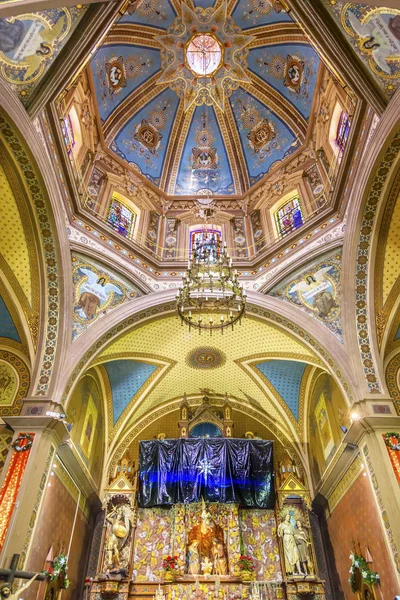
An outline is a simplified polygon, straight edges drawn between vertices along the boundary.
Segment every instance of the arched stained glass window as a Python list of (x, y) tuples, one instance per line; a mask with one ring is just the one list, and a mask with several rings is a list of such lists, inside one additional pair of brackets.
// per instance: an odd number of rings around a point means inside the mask
[(336, 136), (336, 142), (341, 152), (343, 152), (347, 143), (348, 137), (349, 137), (350, 127), (351, 122), (349, 116), (343, 111), (342, 111), (339, 119)]
[(110, 227), (111, 227), (121, 235), (125, 237), (130, 237), (133, 231), (136, 217), (135, 213), (115, 198), (112, 198), (109, 210), (107, 221)]
[(279, 234), (282, 238), (300, 227), (304, 224), (304, 220), (299, 198), (295, 196), (283, 204), (275, 213), (275, 218)]

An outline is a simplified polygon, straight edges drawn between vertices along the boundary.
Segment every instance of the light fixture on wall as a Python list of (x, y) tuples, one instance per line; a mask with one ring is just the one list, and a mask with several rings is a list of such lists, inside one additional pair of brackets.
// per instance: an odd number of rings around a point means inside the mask
[(232, 268), (232, 259), (227, 252), (226, 243), (222, 244), (215, 234), (205, 228), (200, 239), (196, 240), (193, 245), (192, 256), (188, 262), (188, 271), (183, 278), (183, 282), (176, 297), (177, 303), (176, 308), (182, 323), (195, 328), (201, 333), (202, 330), (213, 331), (220, 330), (222, 334), (225, 328), (232, 327), (241, 320), (245, 313), (247, 296), (238, 280), (238, 272)]

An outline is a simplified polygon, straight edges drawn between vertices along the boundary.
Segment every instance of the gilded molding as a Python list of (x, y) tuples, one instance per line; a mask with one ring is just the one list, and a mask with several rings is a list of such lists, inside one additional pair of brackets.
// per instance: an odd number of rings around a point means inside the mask
[(59, 287), (58, 262), (51, 222), (49, 218), (49, 212), (47, 203), (48, 197), (41, 177), (35, 164), (33, 164), (31, 156), (20, 139), (19, 134), (4, 112), (0, 113), (0, 134), (10, 153), (15, 159), (21, 177), (31, 200), (31, 204), (36, 212), (40, 235), (42, 250), (45, 259), (46, 283), (47, 288), (46, 293), (45, 309), (47, 318), (44, 350), (41, 359), (41, 367), (39, 380), (36, 389), (36, 395), (43, 395), (47, 393), (53, 370), (59, 325)]
[(22, 409), (23, 401), (28, 393), (30, 385), (30, 374), (27, 366), (21, 358), (9, 350), (7, 349), (0, 349), (0, 359), (10, 364), (14, 371), (16, 371), (18, 378), (18, 388), (11, 406), (0, 406), (0, 416), (4, 416), (19, 415)]
[[(398, 277), (386, 300), (385, 304), (383, 304), (383, 280), (387, 242), (394, 209), (399, 198), (400, 190), (400, 168), (389, 194), (383, 216), (380, 228), (379, 238), (376, 250), (374, 279), (375, 277), (375, 306), (377, 333), (379, 347), (381, 347), (385, 331), (392, 311), (400, 292), (400, 277)], [(391, 352), (388, 348), (385, 353)]]
[(357, 456), (340, 480), (328, 495), (327, 498), (329, 505), (326, 516), (332, 513), (341, 500), (359, 476), (363, 469), (361, 456), (357, 454)]
[(388, 388), (389, 393), (393, 401), (397, 414), (400, 415), (400, 390), (398, 384), (398, 374), (400, 367), (400, 351), (389, 362), (386, 368), (385, 376), (386, 384)]
[[(190, 124), (188, 120), (188, 116), (184, 111), (182, 99), (179, 103), (166, 151), (160, 182), (160, 187), (165, 193), (173, 195), (174, 191), (178, 168), (177, 153), (180, 157), (183, 148), (184, 140), (182, 137), (182, 131), (186, 132)], [(189, 111), (190, 117), (193, 115), (194, 109)]]
[(225, 111), (224, 113), (215, 105), (215, 112), (227, 152), (235, 189), (235, 193), (242, 194), (249, 188), (249, 178), (238, 132), (236, 127), (232, 127), (233, 121), (233, 117), (231, 107), (229, 102), (225, 102)]
[(399, 130), (392, 140), (384, 155), (383, 159), (376, 171), (370, 187), (364, 211), (363, 221), (361, 225), (357, 253), (357, 267), (355, 280), (357, 329), (358, 343), (365, 377), (370, 393), (380, 393), (381, 389), (377, 377), (374, 357), (371, 350), (369, 329), (375, 326), (369, 323), (368, 314), (368, 274), (370, 258), (370, 248), (377, 210), (387, 178), (400, 149), (400, 132)]
[(400, 573), (400, 558), (395, 539), (383, 501), (381, 493), (369, 452), (367, 444), (363, 445), (363, 452), (371, 479), (374, 492), (381, 514), (381, 517), (384, 525), (384, 529), (392, 552), (393, 557), (398, 573)]
[[(172, 156), (171, 155), (172, 164), (169, 168), (169, 174), (170, 178), (167, 193), (174, 194), (175, 186), (181, 157), (189, 128), (191, 124), (192, 118), (196, 107), (193, 103), (186, 112), (184, 112), (181, 118), (182, 119), (180, 128), (177, 132), (176, 136), (174, 139), (174, 148)], [(181, 110), (182, 100), (180, 100), (179, 110)], [(168, 146), (171, 147), (171, 141), (170, 139)]]

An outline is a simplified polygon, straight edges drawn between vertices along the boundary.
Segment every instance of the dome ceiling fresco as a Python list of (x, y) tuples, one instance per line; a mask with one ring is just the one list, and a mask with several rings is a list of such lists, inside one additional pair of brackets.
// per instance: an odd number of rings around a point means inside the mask
[(242, 0), (212, 4), (211, 0), (184, 3), (152, 0), (142, 0), (131, 13), (124, 14), (115, 25), (91, 62), (91, 72), (105, 144), (112, 152), (168, 195), (180, 196), (198, 194), (228, 195), (243, 194), (280, 162), (303, 145), (306, 138), (320, 64), (317, 54), (307, 41), (299, 27), (276, 0)]

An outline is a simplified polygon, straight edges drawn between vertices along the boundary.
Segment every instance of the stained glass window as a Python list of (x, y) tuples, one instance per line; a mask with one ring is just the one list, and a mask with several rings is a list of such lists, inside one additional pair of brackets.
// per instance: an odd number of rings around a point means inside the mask
[(190, 249), (192, 256), (196, 249), (198, 250), (204, 249), (210, 252), (212, 259), (216, 262), (218, 258), (219, 250), (221, 242), (221, 235), (220, 231), (216, 230), (197, 230), (191, 232), (191, 240)]
[(349, 136), (350, 128), (350, 119), (348, 115), (343, 111), (342, 111), (339, 119), (336, 136), (336, 142), (341, 152), (343, 152), (347, 142)]
[(128, 208), (118, 200), (113, 197), (111, 203), (109, 210), (108, 217), (107, 221), (110, 226), (121, 235), (125, 237), (130, 237), (133, 231), (136, 216), (134, 212)]
[(299, 199), (297, 196), (284, 203), (275, 213), (275, 218), (279, 233), (283, 237), (302, 226), (304, 222), (304, 220)]
[(75, 145), (75, 141), (71, 119), (69, 113), (66, 118), (62, 122), (62, 128), (64, 140), (67, 150), (68, 154), (70, 154), (72, 150)]
[(187, 65), (195, 74), (202, 76), (211, 76), (221, 64), (222, 52), (219, 42), (210, 34), (198, 34), (191, 39), (186, 50), (186, 57)]

